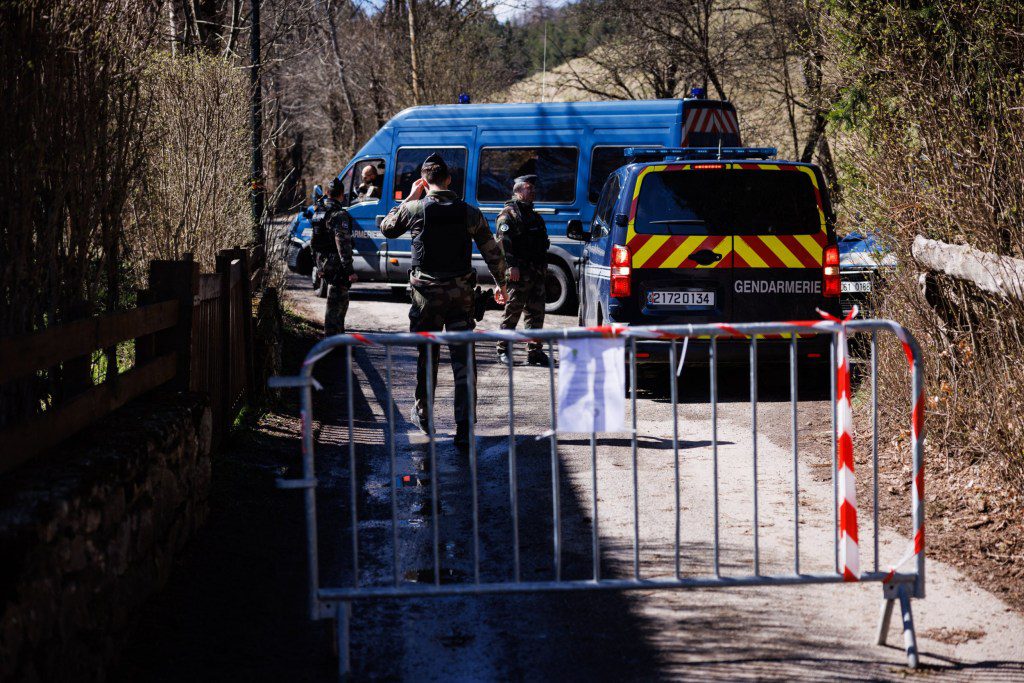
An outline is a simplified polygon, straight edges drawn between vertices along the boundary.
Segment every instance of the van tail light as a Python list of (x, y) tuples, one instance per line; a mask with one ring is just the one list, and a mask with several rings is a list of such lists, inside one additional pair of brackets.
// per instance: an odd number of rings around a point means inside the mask
[(610, 275), (610, 296), (616, 298), (630, 297), (631, 293), (631, 266), (632, 254), (626, 246), (614, 245), (612, 252)]
[(825, 297), (836, 297), (840, 296), (841, 290), (841, 284), (839, 264), (840, 260), (838, 247), (835, 245), (830, 245), (825, 248), (824, 253), (823, 286), (823, 293)]

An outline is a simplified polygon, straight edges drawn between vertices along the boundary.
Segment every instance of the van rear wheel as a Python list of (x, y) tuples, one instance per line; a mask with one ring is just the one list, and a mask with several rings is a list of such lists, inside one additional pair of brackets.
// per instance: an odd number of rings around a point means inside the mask
[(550, 314), (567, 313), (571, 311), (576, 304), (576, 292), (572, 277), (565, 268), (556, 263), (548, 263), (545, 284), (545, 312)]

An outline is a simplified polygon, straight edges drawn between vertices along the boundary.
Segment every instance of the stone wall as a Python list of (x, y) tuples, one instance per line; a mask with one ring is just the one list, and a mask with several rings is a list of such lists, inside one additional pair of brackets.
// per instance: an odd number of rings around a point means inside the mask
[(57, 453), (0, 477), (0, 680), (98, 680), (107, 679), (142, 604), (167, 581), (176, 555), (206, 518), (211, 475), (211, 415), (204, 398), (194, 395), (162, 394), (133, 402), (77, 437)]

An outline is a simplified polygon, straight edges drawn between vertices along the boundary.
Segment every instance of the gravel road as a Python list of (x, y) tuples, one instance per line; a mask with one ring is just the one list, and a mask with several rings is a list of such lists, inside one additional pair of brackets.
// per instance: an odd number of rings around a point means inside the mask
[[(882, 597), (879, 585), (848, 585), (441, 598), (357, 603), (353, 610), (352, 653), (357, 676), (419, 680), (669, 678), (712, 680), (887, 680), (907, 677), (896, 614), (888, 648), (871, 645)], [(1024, 618), (947, 565), (929, 562), (926, 599), (913, 601), (924, 674), (952, 680), (1024, 680)], [(386, 404), (384, 351), (360, 348), (354, 352), (360, 563), (362, 583), (387, 583), (393, 576), (388, 458), (384, 430)], [(524, 365), (520, 348), (514, 383), (521, 573), (524, 581), (553, 578), (551, 454), (549, 440), (536, 438), (548, 428), (548, 371)], [(510, 580), (513, 568), (510, 502), (507, 369), (496, 363), (492, 344), (478, 348), (479, 388), (480, 573), (483, 581)], [(753, 570), (753, 443), (747, 373), (722, 370), (718, 421), (720, 564), (722, 576), (749, 575)], [(669, 577), (674, 570), (675, 500), (673, 490), (672, 410), (667, 381), (646, 382), (638, 396), (640, 573), (645, 577)], [(694, 577), (713, 573), (713, 479), (707, 370), (685, 368), (679, 390), (681, 572)], [(787, 377), (765, 371), (758, 411), (759, 542), (762, 574), (789, 572), (793, 566), (793, 474)], [(324, 585), (351, 580), (347, 455), (341, 354), (321, 360), (317, 374), (326, 388), (316, 396), (322, 563)], [(833, 555), (828, 403), (803, 401), (799, 409), (800, 565), (803, 572), (830, 571)], [(473, 577), (471, 490), (467, 459), (452, 448), (451, 374), (443, 354), (437, 395), (440, 566), (446, 581), (468, 581)], [(632, 456), (627, 434), (599, 438), (597, 463), (601, 576), (629, 578), (634, 570)], [(592, 496), (590, 447), (586, 434), (559, 437), (564, 578), (585, 578), (591, 575)], [(398, 490), (399, 550), (398, 574), (402, 580), (432, 580), (430, 486)], [(427, 443), (408, 420), (414, 380), (414, 351), (399, 349), (392, 355), (399, 472), (428, 480)], [(352, 331), (405, 331), (408, 305), (380, 286), (360, 285), (354, 290), (347, 323)], [(303, 315), (321, 321), (323, 304), (299, 278), (290, 279), (290, 305)], [(902, 555), (907, 541), (888, 528), (879, 529), (882, 568)], [(862, 565), (873, 563), (871, 516), (861, 504)], [(893, 490), (881, 504), (910, 507), (906, 494)], [(548, 326), (571, 326), (575, 318), (550, 315)], [(480, 327), (497, 328), (499, 312), (490, 310)]]

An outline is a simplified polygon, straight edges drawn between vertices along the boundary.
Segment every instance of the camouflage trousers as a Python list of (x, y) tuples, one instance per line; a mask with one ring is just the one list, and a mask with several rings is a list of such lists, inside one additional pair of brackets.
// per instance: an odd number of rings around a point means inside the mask
[[(475, 328), (474, 303), (475, 273), (463, 277), (444, 280), (436, 280), (414, 275), (410, 280), (412, 305), (410, 311), (410, 332), (456, 331), (467, 331)], [(454, 418), (460, 430), (467, 430), (469, 422), (468, 365), (470, 358), (468, 346), (448, 346), (455, 385), (454, 404)], [(427, 353), (432, 353), (431, 391), (436, 387), (440, 350), (439, 345), (419, 346), (416, 378), (415, 401), (416, 412), (422, 418), (426, 418), (428, 402), (427, 377)]]
[(350, 300), (349, 287), (332, 284), (328, 286), (324, 327), (326, 336), (345, 333), (345, 320)]
[[(543, 329), (545, 313), (545, 297), (546, 264), (519, 267), (519, 281), (507, 283), (508, 299), (506, 303), (500, 329), (515, 329), (525, 311), (525, 329)], [(529, 351), (542, 350), (543, 344), (531, 341), (528, 346)], [(497, 350), (507, 352), (508, 342), (500, 341)]]

